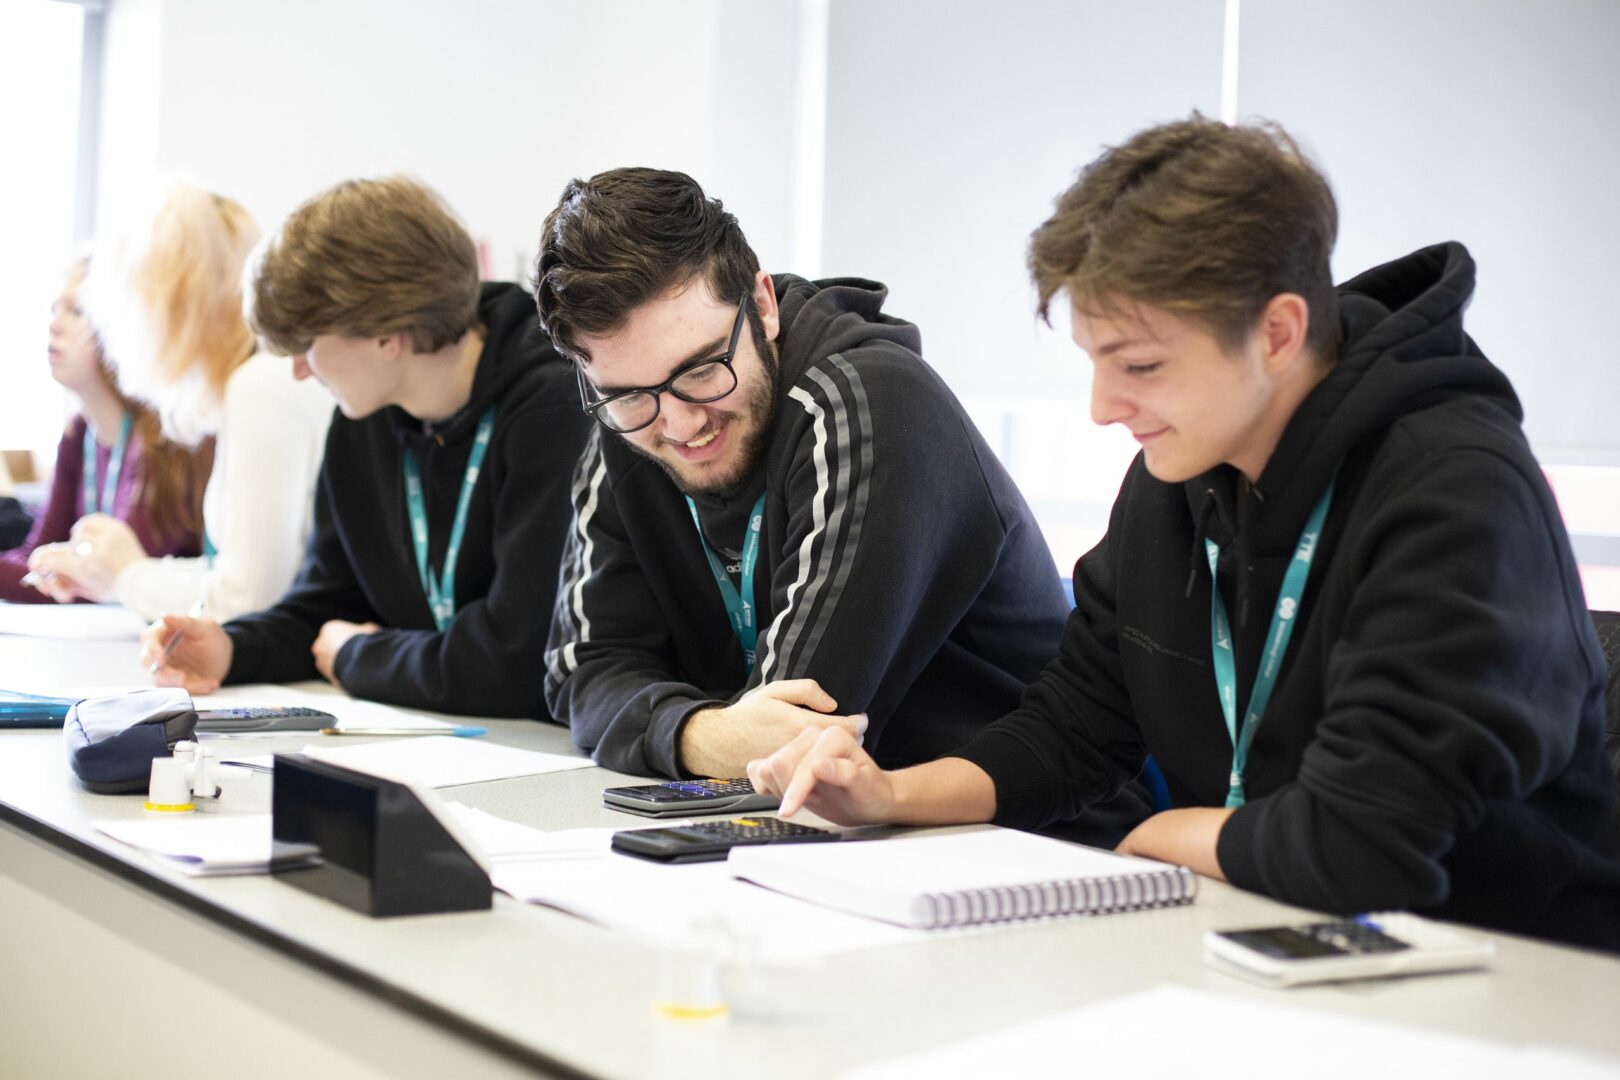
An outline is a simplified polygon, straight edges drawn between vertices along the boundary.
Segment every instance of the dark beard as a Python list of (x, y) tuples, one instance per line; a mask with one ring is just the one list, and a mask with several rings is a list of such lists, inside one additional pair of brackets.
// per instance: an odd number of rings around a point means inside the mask
[(766, 375), (765, 381), (752, 392), (743, 410), (752, 417), (762, 417), (762, 423), (740, 446), (739, 460), (740, 466), (736, 476), (721, 483), (689, 487), (680, 474), (665, 459), (626, 440), (631, 449), (657, 464), (679, 491), (687, 495), (726, 498), (734, 496), (748, 488), (762, 465), (776, 416), (779, 375), (779, 361), (774, 345), (756, 336), (756, 347), (763, 345), (759, 352)]

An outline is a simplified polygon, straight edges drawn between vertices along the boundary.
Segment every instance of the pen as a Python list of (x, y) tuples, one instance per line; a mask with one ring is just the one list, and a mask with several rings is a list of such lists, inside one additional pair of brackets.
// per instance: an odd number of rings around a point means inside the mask
[(451, 728), (352, 728), (329, 727), (320, 729), (321, 735), (352, 736), (412, 736), (449, 735), (459, 737), (477, 737), (487, 734), (487, 729), (479, 726), (459, 725)]
[[(183, 635), (182, 631), (177, 630), (164, 645), (160, 658), (150, 666), (149, 672), (155, 674), (161, 666), (165, 666)], [(192, 619), (201, 618), (206, 610), (206, 602), (204, 598), (200, 597), (188, 608), (187, 617)]]

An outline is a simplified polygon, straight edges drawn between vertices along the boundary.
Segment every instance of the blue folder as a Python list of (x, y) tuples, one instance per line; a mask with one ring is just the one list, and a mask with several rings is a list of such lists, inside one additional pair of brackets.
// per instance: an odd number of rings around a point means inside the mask
[(0, 690), (0, 729), (25, 728), (61, 728), (67, 715), (78, 699), (39, 696), (12, 691)]

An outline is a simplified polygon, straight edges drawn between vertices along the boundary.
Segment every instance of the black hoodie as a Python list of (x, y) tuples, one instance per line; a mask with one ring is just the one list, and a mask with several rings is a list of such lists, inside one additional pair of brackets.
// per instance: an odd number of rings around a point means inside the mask
[(582, 460), (575, 487), (576, 529), (565, 561), (548, 655), (547, 697), (554, 714), (603, 765), (632, 773), (680, 776), (676, 741), (686, 717), (699, 708), (727, 704), (761, 682), (813, 677), (837, 700), (839, 713), (868, 713), (867, 746), (888, 766), (935, 758), (1016, 705), (1021, 689), (1054, 654), (1066, 607), (1051, 555), (1025, 502), (947, 387), (921, 359), (918, 328), (880, 312), (886, 289), (861, 279), (809, 282), (786, 275), (776, 279), (781, 302), (780, 375), (775, 418), (759, 470), (732, 498), (698, 500), (705, 533), (718, 550), (740, 549), (744, 520), (762, 490), (766, 495), (758, 570), (758, 660), (749, 674), (683, 496), (658, 465), (636, 454), (622, 439), (597, 433)]
[(1218, 862), (1232, 883), (1297, 904), (1341, 913), (1395, 908), (1611, 949), (1620, 948), (1620, 841), (1612, 812), (1614, 784), (1603, 757), (1603, 664), (1558, 508), (1520, 430), (1521, 410), (1509, 383), (1464, 333), (1461, 315), (1474, 287), (1474, 263), (1460, 244), (1434, 246), (1361, 275), (1340, 289), (1345, 342), (1339, 361), (1296, 411), (1252, 492), (1240, 494), (1240, 476), (1226, 465), (1180, 486), (1156, 481), (1137, 458), (1114, 507), (1107, 537), (1076, 566), (1077, 609), (1066, 627), (1060, 656), (1028, 691), (1020, 709), (958, 752), (995, 778), (1000, 823), (1030, 828), (1070, 815), (1135, 771), (1146, 751), (1160, 763), (1176, 806), (1223, 806), (1232, 756), (1210, 662), (1210, 576), (1201, 541), (1205, 534), (1221, 545), (1220, 583), (1232, 618), (1241, 716), (1283, 576), (1309, 513), (1337, 471), (1335, 494), (1274, 694), (1253, 740), (1246, 777), (1248, 801), (1229, 818), (1218, 840)]
[[(383, 630), (351, 639), (336, 656), (337, 680), (351, 695), (389, 703), (468, 715), (546, 717), (542, 689), (544, 635), (571, 511), (568, 485), (591, 422), (582, 412), (571, 364), (557, 353), (539, 328), (531, 297), (514, 284), (484, 284), (478, 314), (487, 334), (468, 403), (449, 419), (428, 427), (395, 405), (356, 421), (337, 414), (330, 428), (316, 495), (314, 530), (300, 575), (277, 606), (226, 624), (235, 648), (228, 682), (284, 682), (318, 677), (309, 648), (327, 619), (380, 623)], [(421, 468), (428, 522), (430, 567), (441, 569), (472, 444), (481, 415), (493, 403), (496, 413), (491, 439), (470, 503), (453, 585), (457, 613), (446, 631), (437, 631), (418, 572), (403, 481), (403, 451), (409, 446)]]

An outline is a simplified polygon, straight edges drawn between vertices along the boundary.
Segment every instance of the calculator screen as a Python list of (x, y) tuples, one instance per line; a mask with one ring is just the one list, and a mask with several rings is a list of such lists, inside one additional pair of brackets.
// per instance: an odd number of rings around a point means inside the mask
[(1346, 955), (1347, 950), (1292, 928), (1279, 927), (1259, 930), (1226, 932), (1221, 935), (1261, 954), (1281, 959), (1301, 959), (1327, 956)]

